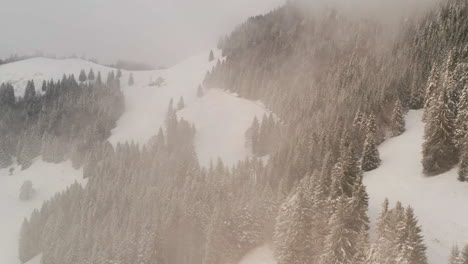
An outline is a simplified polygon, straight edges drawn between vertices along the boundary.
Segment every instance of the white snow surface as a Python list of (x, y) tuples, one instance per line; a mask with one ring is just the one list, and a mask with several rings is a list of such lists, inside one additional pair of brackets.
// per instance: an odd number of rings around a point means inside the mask
[(277, 263), (273, 256), (273, 251), (269, 245), (264, 245), (253, 250), (244, 256), (239, 263), (240, 264), (275, 264)]
[[(219, 156), (226, 165), (232, 165), (250, 155), (245, 145), (245, 132), (252, 123), (254, 117), (260, 118), (268, 112), (262, 104), (239, 98), (235, 95), (218, 89), (205, 89), (203, 97), (197, 97), (197, 90), (204, 80), (206, 73), (212, 69), (220, 57), (220, 51), (215, 51), (215, 60), (209, 63), (208, 58), (209, 52), (204, 52), (188, 59), (173, 67), (166, 70), (138, 72), (134, 72), (135, 84), (130, 87), (123, 83), (122, 89), (125, 96), (125, 112), (120, 119), (109, 140), (114, 145), (119, 142), (131, 141), (141, 144), (147, 143), (164, 125), (170, 100), (172, 99), (175, 108), (182, 96), (186, 107), (177, 113), (179, 118), (183, 118), (196, 126), (195, 146), (197, 154), (201, 164), (208, 167), (210, 160), (216, 161)], [(148, 85), (160, 77), (165, 80), (161, 87)]]
[(207, 166), (211, 160), (215, 161), (219, 155), (225, 164), (235, 164), (240, 158), (249, 156), (251, 153), (245, 148), (245, 131), (250, 127), (255, 116), (260, 119), (265, 113), (265, 107), (260, 103), (255, 104), (248, 100), (236, 97), (236, 94), (229, 94), (220, 90), (213, 89), (207, 91), (204, 97), (195, 101), (186, 108), (181, 110), (178, 114), (179, 117), (195, 124), (196, 130), (195, 145), (200, 163)]
[[(9, 168), (4, 169), (0, 169), (0, 211), (3, 213), (0, 221), (0, 264), (19, 264), (18, 253), (18, 244), (20, 228), (24, 218), (28, 218), (35, 209), (40, 209), (43, 202), (50, 199), (58, 192), (63, 190), (68, 186), (74, 183), (75, 181), (83, 184), (86, 182), (82, 178), (82, 171), (73, 169), (70, 161), (57, 164), (43, 162), (41, 158), (37, 158), (31, 167), (22, 171), (20, 167), (14, 166), (15, 170), (11, 176), (9, 174)], [(30, 201), (22, 201), (18, 198), (20, 187), (26, 180), (30, 180), (36, 193)]]
[(428, 248), (427, 252), (429, 263), (434, 264), (447, 263), (451, 248), (456, 244), (462, 247), (468, 243), (468, 184), (459, 182), (457, 178), (457, 169), (455, 168), (448, 172), (437, 176), (429, 177), (424, 176), (421, 162), (422, 158), (422, 149), (424, 129), (424, 125), (421, 120), (423, 111), (409, 111), (406, 120), (406, 132), (400, 136), (386, 140), (379, 148), (382, 164), (378, 169), (364, 174), (364, 180), (370, 199), (369, 204), (370, 216), (374, 225), (376, 219), (382, 208), (383, 201), (387, 196), (393, 206), (398, 200), (404, 205), (413, 207), (423, 231), (424, 241)]
[(4, 65), (0, 65), (0, 83), (10, 83), (14, 87), (16, 97), (22, 97), (23, 95), (28, 81), (34, 80), (35, 87), (37, 92), (41, 92), (42, 82), (45, 81), (55, 80), (53, 81), (61, 80), (64, 74), (68, 75), (73, 74), (78, 82), (80, 70), (84, 70), (87, 74), (92, 68), (97, 77), (98, 72), (101, 72), (102, 80), (106, 81), (107, 74), (114, 69), (87, 61), (80, 59), (54, 59), (39, 57), (6, 64)]

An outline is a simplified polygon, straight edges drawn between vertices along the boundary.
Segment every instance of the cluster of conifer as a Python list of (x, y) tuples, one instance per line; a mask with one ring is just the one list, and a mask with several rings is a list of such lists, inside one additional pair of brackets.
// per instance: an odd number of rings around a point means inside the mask
[(99, 73), (96, 81), (78, 84), (73, 75), (65, 76), (59, 81), (44, 81), (40, 92), (36, 91), (34, 81), (29, 81), (22, 97), (16, 98), (14, 88), (9, 84), (1, 84), (0, 89), (0, 110), (2, 114), (0, 118), (0, 168), (11, 166), (14, 157), (18, 163), (24, 169), (30, 166), (34, 158), (42, 155), (43, 160), (50, 162), (60, 162), (71, 158), (75, 167), (80, 167), (87, 155), (87, 151), (97, 142), (102, 142), (110, 136), (110, 131), (115, 125), (117, 120), (123, 112), (123, 96), (117, 79), (112, 77), (108, 79), (107, 83), (103, 83)]

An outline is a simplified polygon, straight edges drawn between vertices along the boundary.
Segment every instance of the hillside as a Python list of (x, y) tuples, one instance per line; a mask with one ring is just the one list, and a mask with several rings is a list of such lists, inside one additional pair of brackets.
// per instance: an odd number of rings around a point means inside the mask
[[(318, 13), (310, 11), (309, 1), (293, 0), (264, 15), (252, 17), (218, 42), (218, 49), (193, 56), (168, 69), (149, 71), (120, 71), (80, 60), (54, 60), (38, 58), (0, 66), (0, 99), (0, 173), (10, 192), (5, 200), (21, 207), (12, 191), (32, 175), (39, 195), (43, 185), (55, 186), (36, 197), (39, 204), (57, 191), (69, 187), (49, 200), (45, 206), (33, 205), (26, 210), (13, 210), (15, 223), (4, 222), (11, 242), (18, 236), (18, 261), (69, 264), (79, 263), (200, 264), (238, 263), (243, 264), (394, 264), (460, 264), (468, 261), (468, 215), (465, 209), (468, 195), (468, 144), (468, 1), (447, 0), (421, 15), (391, 23), (371, 14), (354, 15), (339, 6), (331, 7), (326, 0)], [(82, 184), (62, 181), (61, 171)], [(24, 184), (20, 197), (28, 197), (28, 185)], [(5, 260), (16, 258), (10, 250), (4, 254)], [(19, 177), (6, 175), (11, 168)], [(451, 249), (458, 245), (463, 253)], [(27, 217), (18, 231), (22, 217)]]
[(468, 200), (468, 185), (460, 183), (457, 179), (457, 167), (441, 175), (429, 177), (422, 174), (422, 161), (421, 147), (423, 142), (424, 128), (422, 121), (422, 111), (410, 111), (406, 118), (406, 132), (399, 137), (388, 139), (379, 148), (382, 160), (382, 164), (379, 168), (364, 175), (364, 179), (370, 199), (369, 213), (374, 222), (381, 210), (381, 206), (385, 198), (389, 199), (391, 204), (399, 201), (414, 208), (416, 214), (422, 227), (425, 242), (428, 248), (429, 263), (443, 263), (447, 260), (454, 245), (464, 245), (468, 243), (468, 214), (464, 209)]
[[(122, 88), (125, 98), (125, 111), (112, 131), (109, 140), (112, 144), (123, 143), (127, 141), (145, 144), (156, 135), (160, 128), (164, 128), (167, 110), (171, 99), (176, 103), (183, 97), (185, 106), (178, 115), (192, 123), (196, 129), (195, 144), (197, 153), (202, 163), (206, 166), (220, 157), (228, 164), (234, 164), (251, 154), (245, 146), (244, 134), (256, 115), (259, 119), (267, 112), (261, 104), (239, 98), (235, 95), (218, 90), (206, 90), (204, 96), (197, 98), (197, 88), (202, 82), (206, 73), (215, 63), (208, 63), (208, 53), (202, 53), (167, 70), (139, 72), (133, 72), (135, 84), (131, 86), (126, 84), (131, 72), (123, 71), (122, 80)], [(73, 169), (70, 162), (59, 164), (47, 163), (38, 158), (29, 169), (23, 170), (16, 165), (0, 170), (0, 178), (2, 189), (1, 209), (9, 215), (8, 222), (3, 221), (1, 226), (4, 230), (1, 242), (0, 263), (16, 263), (17, 239), (23, 218), (28, 217), (34, 209), (39, 209), (42, 203), (64, 189), (76, 180), (82, 181), (82, 171)], [(7, 82), (13, 85), (18, 96), (23, 92), (27, 81), (34, 80), (37, 92), (39, 91), (43, 80), (60, 80), (64, 74), (73, 74), (77, 77), (82, 69), (98, 71), (104, 76), (111, 71), (116, 70), (81, 60), (75, 59), (57, 60), (41, 58), (36, 58), (0, 66), (0, 82)], [(26, 202), (28, 206), (24, 206), (25, 202), (18, 201), (19, 186), (26, 180), (31, 180), (38, 193), (32, 201)], [(160, 77), (164, 78), (164, 84), (159, 87), (150, 84)], [(7, 175), (10, 168), (15, 168), (12, 176)], [(211, 144), (214, 138), (217, 144)]]
[[(4, 216), (1, 221), (0, 228), (0, 263), (19, 263), (18, 256), (18, 242), (21, 225), (24, 219), (30, 216), (33, 211), (40, 208), (44, 202), (50, 199), (57, 193), (62, 191), (75, 182), (83, 183), (87, 182), (82, 178), (82, 171), (73, 169), (69, 161), (59, 164), (45, 163), (38, 158), (29, 169), (22, 171), (20, 167), (13, 165), (14, 170), (12, 174), (9, 173), (9, 169), (0, 169), (0, 208)], [(21, 185), (28, 180), (32, 182), (35, 193), (32, 199), (27, 201), (22, 201), (18, 198)]]
[[(457, 179), (456, 168), (446, 173), (432, 177), (428, 177), (422, 174), (421, 155), (421, 146), (423, 142), (424, 125), (421, 120), (423, 111), (410, 111), (406, 118), (406, 132), (400, 136), (386, 140), (379, 148), (382, 160), (382, 164), (379, 168), (364, 175), (364, 181), (370, 198), (369, 213), (374, 224), (382, 209), (382, 205), (385, 198), (389, 199), (391, 204), (397, 201), (413, 207), (423, 229), (424, 241), (428, 248), (428, 259), (430, 264), (446, 263), (454, 244), (463, 245), (468, 243), (468, 239), (466, 235), (468, 231), (468, 213), (460, 208), (465, 208), (468, 200), (468, 186), (460, 183)], [(275, 264), (271, 250), (267, 245), (253, 251), (247, 255), (241, 264)], [(370, 234), (375, 238), (375, 230)]]
[(35, 86), (37, 91), (40, 92), (43, 81), (60, 80), (65, 75), (73, 74), (77, 79), (81, 70), (85, 70), (87, 72), (92, 68), (96, 73), (101, 72), (102, 76), (107, 76), (108, 73), (114, 69), (80, 59), (55, 59), (38, 57), (40, 58), (33, 58), (7, 64), (0, 66), (0, 83), (9, 83), (13, 85), (15, 89), (15, 94), (20, 97), (23, 97), (28, 80), (34, 80)]

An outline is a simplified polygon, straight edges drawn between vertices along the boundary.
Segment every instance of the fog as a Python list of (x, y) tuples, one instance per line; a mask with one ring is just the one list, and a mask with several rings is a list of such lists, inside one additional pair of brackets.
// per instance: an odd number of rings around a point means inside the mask
[(0, 0), (0, 22), (1, 28), (0, 57), (4, 58), (12, 54), (24, 55), (36, 52), (52, 53), (62, 57), (74, 54), (91, 58), (97, 58), (100, 62), (111, 63), (119, 59), (141, 61), (155, 66), (172, 64), (192, 54), (215, 46), (218, 38), (232, 30), (235, 26), (250, 16), (266, 12), (282, 4), (283, 0), (177, 0), (85, 0), (75, 1), (53, 0), (34, 1), (20, 0)]

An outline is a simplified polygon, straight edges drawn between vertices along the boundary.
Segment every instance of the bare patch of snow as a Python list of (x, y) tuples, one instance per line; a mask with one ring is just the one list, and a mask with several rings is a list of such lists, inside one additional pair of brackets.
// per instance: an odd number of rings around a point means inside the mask
[(216, 89), (206, 91), (205, 96), (189, 105), (189, 106), (179, 112), (178, 116), (194, 124), (196, 128), (195, 145), (199, 160), (201, 164), (207, 166), (212, 159), (214, 163), (219, 156), (226, 165), (233, 165), (238, 161), (250, 155), (250, 153), (245, 146), (245, 132), (251, 126), (254, 116), (261, 120), (262, 116), (267, 112), (262, 104), (256, 104), (248, 100), (240, 98), (235, 95)]

